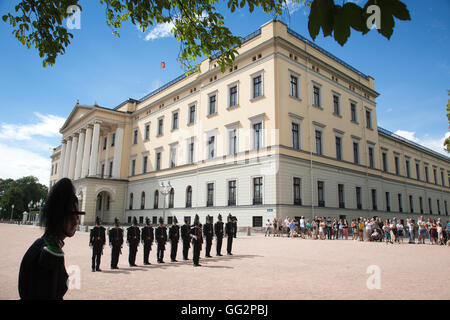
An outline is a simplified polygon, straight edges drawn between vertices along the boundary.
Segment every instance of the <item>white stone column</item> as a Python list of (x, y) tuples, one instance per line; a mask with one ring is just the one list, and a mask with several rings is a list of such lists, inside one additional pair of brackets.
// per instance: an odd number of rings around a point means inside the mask
[(109, 150), (111, 142), (110, 139), (110, 135), (108, 132), (106, 135), (106, 142), (105, 159), (105, 170), (104, 175), (105, 177), (109, 177), (109, 159), (108, 161), (109, 154)]
[(77, 152), (77, 157), (76, 161), (74, 178), (75, 180), (80, 179), (81, 175), (81, 171), (83, 159), (84, 146), (85, 140), (85, 132), (81, 130), (79, 133), (79, 138)]
[(69, 167), (70, 158), (72, 142), (72, 137), (67, 138), (69, 139), (66, 146), (66, 149), (64, 163), (64, 168), (63, 177), (68, 177)]
[(99, 124), (98, 122), (94, 124), (93, 136), (91, 148), (90, 164), (89, 171), (89, 176), (96, 176), (97, 171), (98, 153), (99, 140), (100, 130), (100, 122)]
[(90, 161), (90, 157), (91, 151), (90, 153), (91, 148), (92, 134), (92, 127), (88, 126), (86, 130), (84, 148), (83, 156), (83, 160), (81, 174), (81, 178), (85, 178), (88, 174), (89, 167)]
[(120, 173), (122, 154), (122, 149), (124, 132), (124, 128), (120, 126), (119, 126), (116, 131), (115, 142), (114, 152), (113, 163), (113, 170), (112, 174), (113, 178), (118, 179), (120, 179)]
[(66, 150), (66, 146), (67, 142), (64, 140), (63, 139), (62, 143), (60, 159), (58, 171), (57, 178), (59, 180), (63, 177), (64, 163)]
[(68, 178), (72, 180), (74, 179), (74, 175), (77, 152), (78, 140), (78, 136), (76, 135), (73, 136), (71, 149), (70, 162), (69, 167)]

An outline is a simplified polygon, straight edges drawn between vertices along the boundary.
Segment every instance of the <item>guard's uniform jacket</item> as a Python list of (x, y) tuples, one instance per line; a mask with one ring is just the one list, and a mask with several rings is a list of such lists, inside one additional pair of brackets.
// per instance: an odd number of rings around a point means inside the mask
[(103, 253), (103, 248), (106, 242), (106, 229), (102, 226), (96, 226), (91, 229), (90, 234), (90, 240), (89, 244), (92, 248), (93, 252), (92, 257), (92, 269), (99, 270), (101, 258), (101, 256)]
[(180, 236), (180, 227), (177, 225), (172, 225), (169, 229), (169, 237), (171, 244), (171, 260), (174, 261), (176, 260), (177, 250), (179, 240)]
[(215, 223), (214, 228), (214, 232), (216, 236), (216, 253), (217, 255), (221, 255), (222, 242), (224, 234), (224, 223), (221, 221), (219, 221)]
[(200, 224), (198, 225), (193, 225), (191, 228), (190, 234), (193, 236), (197, 236), (197, 240), (193, 237), (192, 236), (193, 250), (193, 261), (194, 265), (198, 265), (199, 263), (200, 252), (202, 249), (203, 238), (202, 233), (202, 225)]
[(144, 264), (149, 264), (149, 254), (151, 250), (151, 247), (154, 240), (154, 231), (152, 226), (146, 225), (148, 226), (143, 227), (141, 231), (141, 240), (143, 244), (144, 248), (144, 255), (143, 260)]
[(45, 235), (36, 240), (26, 252), (21, 262), (19, 274), (18, 289), (20, 298), (24, 300), (35, 299), (51, 299), (62, 300), (64, 295), (68, 289), (67, 285), (68, 275), (65, 268), (63, 247), (64, 242)]
[(234, 234), (234, 229), (233, 222), (227, 222), (225, 226), (225, 233), (227, 236), (227, 253), (230, 254), (231, 254), (232, 249), (232, 245)]
[(165, 245), (168, 239), (167, 234), (167, 228), (164, 226), (158, 226), (155, 231), (155, 236), (157, 244), (157, 261), (161, 263), (165, 261), (163, 261), (164, 255)]
[(130, 266), (134, 266), (135, 264), (135, 260), (140, 239), (140, 229), (136, 226), (130, 226), (127, 230), (127, 241), (129, 245), (129, 262)]
[(210, 257), (210, 252), (212, 244), (213, 234), (213, 226), (212, 224), (207, 222), (203, 227), (203, 233), (205, 237), (206, 242), (205, 255), (206, 257)]
[(181, 225), (181, 236), (183, 244), (183, 258), (184, 260), (188, 260), (188, 253), (190, 246), (190, 242), (191, 238), (190, 233), (190, 225), (186, 224), (185, 223), (182, 227)]
[(108, 234), (109, 238), (109, 243), (112, 249), (111, 258), (111, 268), (117, 268), (118, 263), (119, 259), (119, 255), (121, 254), (121, 250), (123, 243), (123, 229), (119, 227), (114, 227), (110, 229)]

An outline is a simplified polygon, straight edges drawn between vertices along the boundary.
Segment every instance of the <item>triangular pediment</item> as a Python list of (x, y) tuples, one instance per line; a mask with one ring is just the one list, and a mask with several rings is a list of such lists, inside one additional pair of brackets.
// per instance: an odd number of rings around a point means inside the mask
[(77, 122), (82, 118), (92, 111), (93, 111), (94, 107), (93, 106), (77, 105), (72, 111), (62, 127), (61, 126), (60, 132), (64, 131), (64, 129), (68, 127), (73, 123)]

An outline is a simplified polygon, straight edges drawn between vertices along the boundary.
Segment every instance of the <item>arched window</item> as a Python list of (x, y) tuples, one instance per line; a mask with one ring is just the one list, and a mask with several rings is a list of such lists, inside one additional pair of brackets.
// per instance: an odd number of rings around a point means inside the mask
[(142, 192), (141, 195), (141, 209), (144, 209), (145, 207), (145, 192)]
[(170, 191), (169, 196), (169, 208), (173, 208), (174, 206), (174, 189), (173, 187)]
[(130, 193), (129, 205), (129, 209), (132, 210), (133, 208), (133, 193)]
[(155, 190), (154, 197), (154, 209), (157, 209), (158, 208), (159, 198), (159, 194), (158, 190)]
[(188, 208), (192, 207), (192, 187), (190, 186), (188, 186), (186, 190), (186, 208)]

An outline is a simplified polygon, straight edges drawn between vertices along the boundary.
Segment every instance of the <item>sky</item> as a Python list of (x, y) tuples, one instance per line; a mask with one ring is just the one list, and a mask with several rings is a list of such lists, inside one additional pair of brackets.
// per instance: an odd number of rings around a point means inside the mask
[[(74, 36), (64, 55), (58, 57), (55, 66), (44, 68), (36, 49), (23, 46), (13, 35), (11, 26), (0, 20), (0, 37), (2, 45), (0, 56), (0, 178), (18, 178), (29, 175), (35, 175), (42, 184), (49, 185), (52, 149), (60, 145), (62, 138), (58, 131), (78, 101), (82, 104), (91, 105), (95, 103), (103, 107), (113, 108), (128, 98), (138, 99), (183, 73), (177, 58), (180, 46), (170, 32), (170, 25), (157, 25), (143, 32), (137, 26), (127, 23), (119, 30), (120, 38), (114, 37), (110, 28), (106, 24), (105, 7), (97, 0), (79, 0), (83, 10), (81, 14), (81, 28), (71, 30)], [(434, 150), (446, 154), (442, 147), (444, 137), (449, 135), (449, 124), (446, 116), (447, 92), (450, 88), (450, 0), (421, 1), (415, 0), (403, 0), (409, 9), (412, 21), (396, 21), (393, 37), (389, 41), (374, 30), (363, 36), (353, 31), (347, 43), (342, 47), (331, 37), (323, 37), (322, 33), (314, 40), (317, 44), (362, 72), (375, 78), (375, 89), (380, 95), (377, 99), (377, 115), (378, 125)], [(246, 36), (274, 17), (257, 9), (251, 14), (246, 7), (232, 13), (227, 10), (226, 3), (221, 1), (218, 8), (225, 18), (225, 23), (235, 35)], [(310, 39), (307, 24), (309, 9), (288, 0), (288, 5), (280, 20), (286, 23), (288, 27)], [(0, 1), (0, 16), (13, 11), (17, 1)], [(162, 60), (166, 66), (162, 72), (160, 66)]]

